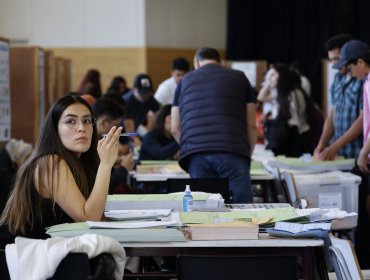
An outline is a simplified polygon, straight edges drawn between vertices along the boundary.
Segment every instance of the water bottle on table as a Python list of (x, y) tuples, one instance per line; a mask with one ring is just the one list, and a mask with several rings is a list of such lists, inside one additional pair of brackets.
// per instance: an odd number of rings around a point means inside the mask
[(193, 207), (193, 197), (191, 193), (190, 186), (191, 185), (186, 185), (186, 187), (183, 198), (182, 203), (182, 208), (183, 212), (191, 212)]

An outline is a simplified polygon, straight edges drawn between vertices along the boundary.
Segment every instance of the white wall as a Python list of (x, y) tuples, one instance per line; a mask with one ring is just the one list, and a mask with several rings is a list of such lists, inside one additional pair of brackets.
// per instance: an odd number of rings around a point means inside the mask
[(204, 46), (226, 49), (226, 27), (227, 11), (226, 0), (146, 0), (146, 45), (152, 47), (198, 48)]
[(144, 19), (145, 15), (145, 0), (34, 0), (0, 0), (0, 36), (6, 37), (12, 39), (26, 39), (30, 45), (39, 45), (45, 47), (143, 47), (145, 43), (145, 23)]
[(0, 0), (0, 37), (10, 38), (18, 40), (27, 40), (30, 38), (31, 30), (31, 0)]
[(0, 0), (0, 36), (12, 39), (24, 40), (31, 45), (39, 45), (43, 47), (146, 47), (198, 48), (200, 46), (209, 46), (226, 49), (226, 0)]

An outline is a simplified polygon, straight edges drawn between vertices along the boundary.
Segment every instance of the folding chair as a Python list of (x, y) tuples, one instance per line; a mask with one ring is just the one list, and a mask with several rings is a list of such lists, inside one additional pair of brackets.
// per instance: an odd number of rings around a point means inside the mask
[(364, 278), (361, 270), (359, 266), (355, 252), (351, 241), (344, 239), (340, 239), (330, 235), (331, 245), (329, 251), (336, 275), (338, 280), (363, 280)]
[(288, 172), (282, 172), (280, 175), (282, 180), (281, 182), (282, 184), (284, 193), (287, 200), (292, 206), (297, 208), (299, 207), (301, 203), (296, 186), (296, 185), (293, 174)]

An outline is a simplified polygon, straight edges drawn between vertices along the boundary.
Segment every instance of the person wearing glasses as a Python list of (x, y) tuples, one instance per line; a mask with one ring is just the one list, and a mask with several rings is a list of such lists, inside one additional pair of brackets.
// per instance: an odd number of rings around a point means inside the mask
[(57, 224), (69, 222), (100, 221), (103, 215), (107, 196), (112, 167), (117, 157), (119, 136), (123, 128), (113, 126), (106, 137), (98, 139), (96, 126), (92, 110), (88, 103), (80, 97), (75, 95), (68, 95), (59, 99), (48, 112), (33, 153), (17, 172), (14, 187), (0, 220), (0, 244), (3, 249), (6, 244), (14, 242), (15, 236), (25, 236), (31, 238), (48, 238), (44, 228)]

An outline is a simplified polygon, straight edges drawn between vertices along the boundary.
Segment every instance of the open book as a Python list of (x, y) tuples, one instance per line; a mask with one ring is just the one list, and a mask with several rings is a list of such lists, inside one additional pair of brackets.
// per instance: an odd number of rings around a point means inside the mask
[(193, 240), (231, 240), (254, 239), (258, 239), (258, 233), (259, 229), (258, 225), (252, 223), (246, 222), (226, 222), (224, 223), (220, 223), (194, 224), (188, 225), (185, 230), (186, 235)]
[(356, 255), (351, 241), (337, 238), (330, 234), (331, 245), (332, 244), (329, 248), (331, 257), (336, 274), (338, 279), (349, 280), (362, 280), (364, 279), (358, 263)]

